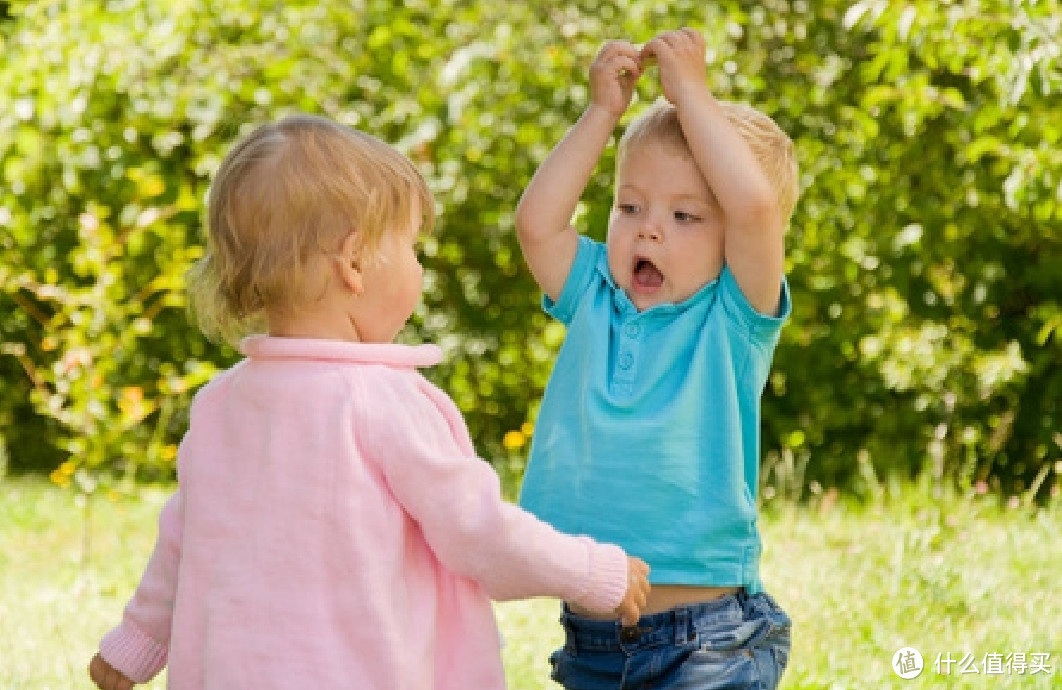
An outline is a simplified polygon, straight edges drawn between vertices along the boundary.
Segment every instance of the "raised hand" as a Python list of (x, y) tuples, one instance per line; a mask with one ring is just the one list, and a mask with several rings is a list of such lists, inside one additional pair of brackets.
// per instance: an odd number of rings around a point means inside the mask
[(681, 101), (690, 94), (701, 93), (707, 91), (705, 55), (705, 42), (701, 33), (693, 29), (684, 28), (663, 33), (649, 41), (641, 50), (639, 58), (642, 65), (654, 58), (659, 66), (661, 86), (666, 99), (677, 107), (681, 107)]
[(591, 103), (604, 108), (618, 119), (627, 109), (632, 99), (634, 86), (642, 72), (639, 49), (628, 41), (608, 41), (600, 50), (590, 67), (589, 73), (590, 79)]

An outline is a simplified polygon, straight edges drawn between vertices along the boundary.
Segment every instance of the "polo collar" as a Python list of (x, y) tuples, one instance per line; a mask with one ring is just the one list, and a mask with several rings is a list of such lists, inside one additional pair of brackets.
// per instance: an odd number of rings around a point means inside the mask
[(240, 343), (240, 353), (253, 360), (302, 360), (344, 363), (378, 364), (401, 367), (428, 367), (442, 362), (442, 351), (438, 346), (429, 344), (417, 345), (406, 345), (390, 343), (361, 343), (337, 340), (276, 337), (264, 335), (255, 335), (244, 338)]

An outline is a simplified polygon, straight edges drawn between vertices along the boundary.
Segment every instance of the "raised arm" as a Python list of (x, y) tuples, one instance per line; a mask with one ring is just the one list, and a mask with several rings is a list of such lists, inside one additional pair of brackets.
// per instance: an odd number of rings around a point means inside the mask
[(591, 102), (581, 117), (538, 169), (525, 191), (517, 207), (515, 220), (518, 238), (526, 261), (539, 286), (552, 300), (558, 298), (573, 263), (577, 247), (578, 231), (570, 224), (577, 204), (614, 129), (630, 103), (634, 85), (641, 72), (638, 49), (628, 42), (612, 41), (602, 47), (590, 68)]
[(724, 253), (726, 262), (745, 296), (758, 312), (773, 316), (777, 313), (784, 267), (784, 220), (779, 205), (778, 196), (748, 144), (728, 120), (724, 111), (707, 86), (704, 39), (700, 33), (689, 28), (661, 34), (643, 47), (643, 56), (656, 58), (659, 64), (661, 84), (666, 98), (677, 108), (679, 119), (697, 165), (720, 203), (725, 219)]

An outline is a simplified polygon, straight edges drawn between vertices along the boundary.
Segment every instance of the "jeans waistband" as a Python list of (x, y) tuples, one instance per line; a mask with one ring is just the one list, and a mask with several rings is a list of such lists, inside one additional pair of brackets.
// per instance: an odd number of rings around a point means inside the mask
[(680, 606), (659, 613), (642, 616), (636, 626), (623, 626), (619, 620), (598, 620), (576, 615), (565, 604), (560, 620), (567, 637), (567, 646), (587, 650), (628, 650), (666, 644), (684, 644), (697, 639), (698, 631), (706, 618), (732, 618), (736, 621), (741, 620), (747, 595), (743, 589), (737, 592), (706, 602)]

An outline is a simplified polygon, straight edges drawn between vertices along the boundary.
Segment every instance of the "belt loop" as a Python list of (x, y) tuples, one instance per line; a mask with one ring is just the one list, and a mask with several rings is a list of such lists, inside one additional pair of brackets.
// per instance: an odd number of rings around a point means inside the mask
[(688, 607), (683, 606), (674, 609), (675, 645), (685, 645), (690, 640), (690, 632), (689, 628), (690, 614)]
[(746, 587), (741, 587), (737, 594), (737, 599), (740, 605), (743, 615), (746, 620), (749, 618), (751, 609), (751, 599)]
[(576, 635), (574, 627), (571, 621), (572, 614), (566, 603), (562, 603), (561, 613), (559, 620), (565, 634), (564, 649), (570, 656), (578, 656), (578, 647)]

